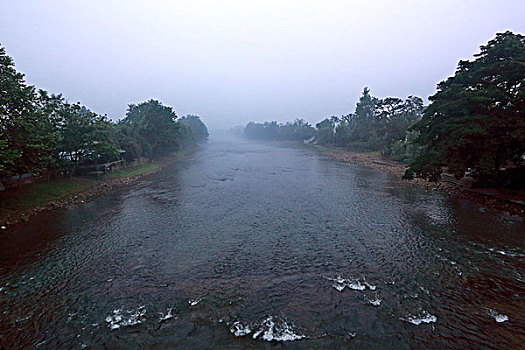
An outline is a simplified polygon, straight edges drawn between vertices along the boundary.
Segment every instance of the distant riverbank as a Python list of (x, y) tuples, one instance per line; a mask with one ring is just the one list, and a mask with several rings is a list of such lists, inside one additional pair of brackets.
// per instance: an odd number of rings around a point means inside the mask
[(174, 156), (160, 160), (139, 165), (116, 170), (98, 179), (82, 177), (76, 177), (26, 185), (21, 188), (0, 192), (0, 225), (7, 226), (27, 220), (32, 216), (42, 212), (85, 202), (96, 196), (107, 192), (115, 188), (134, 183), (148, 175), (159, 171), (174, 161), (188, 157), (191, 152), (178, 152)]
[[(499, 193), (495, 194), (498, 190), (493, 191), (489, 192), (476, 189), (470, 189), (444, 182), (432, 182), (417, 178), (406, 182), (423, 187), (428, 190), (445, 192), (456, 197), (466, 199), (487, 207), (498, 210), (506, 211), (514, 215), (525, 216), (525, 206), (514, 202), (510, 201), (506, 195)], [(310, 144), (307, 147), (327, 156), (335, 159), (339, 161), (358, 164), (395, 175), (401, 181), (405, 181), (400, 178), (404, 173), (407, 165), (401, 162), (391, 160), (382, 156), (377, 152), (363, 152), (351, 151), (340, 148), (331, 148)]]

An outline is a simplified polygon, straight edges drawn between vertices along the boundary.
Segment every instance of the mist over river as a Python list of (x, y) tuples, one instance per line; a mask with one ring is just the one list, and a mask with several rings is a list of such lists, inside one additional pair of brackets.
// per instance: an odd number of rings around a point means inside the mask
[(187, 160), (175, 163), (133, 185), (105, 194), (87, 203), (39, 215), (27, 223), (10, 227), (0, 240), (0, 347), (49, 349), (68, 348), (184, 348), (207, 349), (276, 348), (486, 348), (509, 349), (525, 345), (525, 226), (522, 218), (495, 211), (433, 191), (429, 191), (360, 165), (340, 163), (296, 145), (256, 142), (212, 134), (209, 142)]

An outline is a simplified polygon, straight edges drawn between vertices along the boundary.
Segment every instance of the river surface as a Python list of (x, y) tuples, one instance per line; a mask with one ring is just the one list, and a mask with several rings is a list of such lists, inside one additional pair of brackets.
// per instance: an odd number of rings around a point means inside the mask
[(175, 163), (131, 186), (110, 192), (87, 203), (43, 214), (2, 234), (0, 242), (0, 348), (76, 349), (193, 348), (199, 349), (284, 348), (384, 348), (407, 349), (438, 348), (523, 348), (525, 341), (525, 228), (523, 219), (398, 181), (389, 175), (357, 165), (340, 163), (301, 147), (272, 143), (260, 143), (214, 136), (192, 159)]

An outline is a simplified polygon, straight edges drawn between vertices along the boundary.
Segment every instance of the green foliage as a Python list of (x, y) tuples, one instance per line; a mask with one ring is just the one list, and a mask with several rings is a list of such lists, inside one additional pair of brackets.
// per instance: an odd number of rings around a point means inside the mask
[(176, 122), (177, 116), (171, 107), (165, 106), (160, 102), (155, 100), (150, 100), (137, 105), (130, 104), (125, 118), (117, 124), (119, 145), (126, 151), (126, 157), (133, 158), (140, 156), (151, 158), (168, 154), (175, 151), (189, 148), (195, 144), (196, 140), (195, 127), (197, 130), (201, 139), (208, 136), (207, 128), (198, 116), (189, 116), (182, 118), (180, 122)]
[(26, 85), (23, 74), (16, 71), (12, 58), (7, 55), (4, 48), (0, 46), (0, 171), (0, 177), (29, 173), (40, 174), (53, 165), (53, 146), (55, 142), (55, 136), (52, 131), (52, 126), (46, 115), (39, 112), (35, 105), (35, 94), (34, 87)]
[(177, 128), (175, 121), (177, 117), (171, 107), (165, 106), (160, 102), (155, 100), (150, 100), (137, 105), (129, 104), (126, 117), (122, 122), (130, 127), (140, 145), (145, 156), (150, 157), (167, 154), (177, 149), (177, 142), (176, 138)]
[(348, 124), (350, 129), (350, 138), (352, 141), (363, 142), (371, 142), (375, 138), (378, 127), (374, 112), (375, 108), (379, 101), (379, 99), (371, 95), (369, 87), (365, 87), (361, 96), (356, 106), (355, 112)]
[(279, 124), (275, 121), (262, 123), (257, 123), (251, 122), (245, 127), (244, 134), (246, 137), (263, 140), (278, 140), (301, 141), (311, 138), (315, 135), (315, 129), (308, 123), (302, 119), (297, 118), (293, 123)]
[(345, 147), (349, 145), (352, 140), (352, 130), (350, 126), (349, 117), (350, 116), (345, 116), (340, 123), (336, 126), (335, 131), (334, 140), (335, 138), (335, 145), (341, 147)]
[(115, 170), (106, 176), (112, 178), (132, 178), (160, 168), (163, 165), (160, 163), (150, 162), (152, 163), (148, 163), (132, 167), (129, 167)]
[(116, 124), (112, 123), (104, 116), (98, 115), (78, 103), (70, 104), (60, 95), (50, 94), (43, 90), (36, 92), (34, 87), (26, 85), (23, 74), (16, 71), (12, 58), (7, 55), (4, 48), (0, 46), (0, 179), (14, 175), (30, 174), (37, 176), (59, 172), (72, 175), (76, 168), (81, 165), (111, 162), (120, 158), (118, 148), (124, 149), (126, 159), (130, 161), (139, 157), (152, 157), (191, 147), (197, 141), (194, 130), (198, 130), (198, 136), (203, 139), (208, 135), (206, 127), (196, 115), (184, 118), (186, 124), (176, 122), (176, 116), (171, 107), (164, 106), (159, 101), (151, 100), (136, 105), (130, 104), (125, 119)]
[(194, 134), (197, 141), (202, 141), (207, 139), (209, 135), (208, 132), (206, 125), (203, 123), (199, 116), (193, 115), (188, 115), (186, 116), (181, 118), (179, 122), (189, 125), (193, 130)]
[(71, 105), (63, 102), (59, 111), (60, 121), (58, 128), (59, 140), (57, 146), (59, 156), (62, 160), (66, 160), (73, 166), (86, 163), (101, 163), (110, 162), (118, 159), (118, 153), (116, 144), (113, 138), (113, 125), (103, 116), (98, 115), (92, 112), (83, 106), (76, 104)]
[(97, 182), (91, 179), (81, 178), (76, 178), (72, 179), (65, 179), (48, 182), (30, 184), (14, 191), (10, 191), (0, 192), (0, 221), (6, 217), (25, 210), (46, 204), (53, 201), (58, 200), (70, 195), (74, 195), (85, 191), (92, 187)]
[(455, 75), (438, 84), (438, 92), (429, 98), (432, 102), (424, 114), (424, 118), (411, 129), (421, 132), (417, 142), (423, 149), (411, 165), (411, 170), (418, 176), (432, 180), (439, 180), (444, 167), (458, 178), (462, 177), (467, 171), (472, 170), (472, 175), (483, 182), (492, 183), (501, 178), (498, 174), (501, 167), (509, 166), (522, 167), (522, 157), (525, 152), (525, 66), (525, 37), (508, 31), (496, 34), (496, 38), (483, 45), (473, 61), (460, 61)]
[[(404, 142), (407, 129), (418, 120), (420, 119), (423, 108), (423, 102), (421, 98), (414, 96), (410, 96), (405, 100), (392, 97), (381, 99), (372, 96), (369, 89), (365, 87), (353, 114), (343, 116), (335, 128), (334, 142), (336, 146), (365, 150), (381, 151), (385, 155), (391, 155), (393, 145), (397, 142)], [(323, 139), (316, 141), (323, 143)]]
[(336, 117), (332, 117), (330, 118), (326, 118), (320, 122), (316, 124), (317, 131), (316, 134), (316, 143), (323, 145), (335, 145), (335, 129), (336, 123), (339, 119)]
[[(188, 124), (181, 122), (176, 122), (177, 130), (178, 150), (186, 150), (192, 147), (196, 142), (195, 129)], [(201, 136), (202, 138), (202, 133)]]

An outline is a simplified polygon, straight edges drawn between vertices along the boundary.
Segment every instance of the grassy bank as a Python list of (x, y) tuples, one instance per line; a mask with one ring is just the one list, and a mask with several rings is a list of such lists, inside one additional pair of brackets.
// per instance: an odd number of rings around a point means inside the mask
[(35, 207), (41, 206), (64, 197), (77, 194), (86, 191), (96, 184), (99, 181), (83, 178), (72, 178), (70, 179), (56, 180), (43, 183), (36, 183), (23, 186), (18, 189), (11, 189), (7, 191), (0, 192), (0, 222), (4, 222), (5, 218), (16, 215), (17, 213), (22, 212)]
[(138, 166), (119, 169), (99, 179), (81, 178), (74, 178), (55, 180), (48, 182), (25, 185), (20, 188), (11, 189), (6, 191), (0, 192), (0, 223), (4, 224), (8, 222), (16, 222), (24, 219), (31, 215), (31, 210), (72, 198), (78, 195), (93, 191), (96, 187), (120, 180), (129, 180), (159, 169), (166, 163), (154, 162), (143, 164)]
[(370, 152), (350, 150), (339, 148), (333, 148), (320, 146), (318, 145), (310, 144), (306, 147), (343, 162), (356, 163), (379, 170), (389, 172), (397, 176), (401, 177), (406, 168), (406, 164), (398, 161), (394, 161), (388, 158), (381, 156), (380, 152)]
[(161, 168), (163, 164), (155, 162), (144, 164), (138, 166), (119, 169), (114, 171), (105, 177), (112, 178), (132, 178), (154, 170)]

